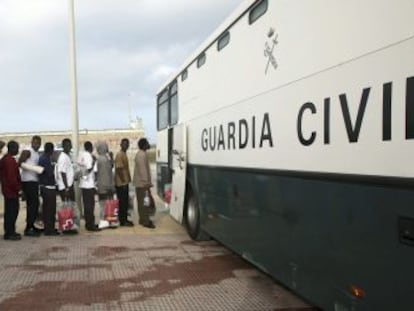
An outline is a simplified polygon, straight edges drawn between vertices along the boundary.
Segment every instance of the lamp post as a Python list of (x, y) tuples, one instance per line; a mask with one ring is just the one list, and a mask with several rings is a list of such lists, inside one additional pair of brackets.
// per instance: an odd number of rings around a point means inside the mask
[(79, 141), (79, 129), (78, 114), (77, 81), (76, 58), (75, 28), (74, 7), (74, 0), (69, 0), (69, 67), (70, 81), (71, 97), (71, 107), (72, 133), (72, 137), (73, 153), (76, 159), (78, 155)]
[[(73, 160), (77, 161), (76, 160), (78, 156), (79, 144), (79, 129), (78, 114), (77, 81), (76, 58), (75, 26), (74, 9), (74, 0), (68, 0), (69, 16), (68, 20), (69, 28), (69, 64), (70, 86), (71, 110), (72, 130), (72, 134)], [(81, 207), (82, 205), (80, 197), (79, 189), (76, 181), (75, 186), (75, 199), (77, 208), (75, 210), (75, 222), (80, 229), (80, 217), (82, 209)]]

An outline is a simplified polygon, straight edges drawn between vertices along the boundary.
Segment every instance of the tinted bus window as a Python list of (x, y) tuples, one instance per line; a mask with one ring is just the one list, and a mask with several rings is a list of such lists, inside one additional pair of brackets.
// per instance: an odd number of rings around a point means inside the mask
[(176, 93), (177, 93), (177, 82), (173, 82), (175, 83), (171, 84), (169, 92), (170, 92), (170, 96)]
[(158, 130), (160, 130), (165, 129), (168, 125), (168, 101), (166, 101), (158, 106)]
[(267, 10), (268, 6), (268, 1), (266, 0), (262, 0), (254, 7), (250, 10), (249, 17), (249, 24), (251, 24), (255, 22), (257, 20), (263, 15), (264, 15)]
[(159, 104), (167, 100), (168, 98), (168, 94), (167, 90), (164, 90), (158, 98), (158, 104)]
[(168, 126), (168, 117), (169, 119), (168, 112), (168, 91), (169, 90), (165, 89), (158, 98), (157, 107), (157, 124), (158, 130), (162, 130)]
[(170, 112), (169, 110), (170, 116), (169, 125), (173, 125), (177, 123), (178, 121), (178, 104), (177, 87), (177, 83), (175, 80), (174, 83), (170, 85), (169, 94), (169, 104)]
[(170, 125), (173, 125), (177, 123), (178, 121), (178, 100), (177, 93), (171, 97), (170, 100)]
[(204, 65), (206, 61), (206, 57), (205, 53), (204, 53), (200, 55), (197, 60), (197, 67), (199, 68)]
[(225, 46), (227, 46), (230, 41), (230, 34), (228, 31), (225, 33), (218, 39), (217, 46), (218, 51), (222, 50)]
[(186, 70), (184, 70), (181, 75), (181, 81), (185, 81), (187, 79), (188, 75), (188, 71)]

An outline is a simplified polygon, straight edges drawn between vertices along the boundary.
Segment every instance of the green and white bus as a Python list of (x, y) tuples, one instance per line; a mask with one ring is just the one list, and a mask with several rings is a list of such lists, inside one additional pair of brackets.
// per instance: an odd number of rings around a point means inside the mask
[(228, 247), (306, 299), (326, 310), (342, 311), (373, 310), (414, 310), (414, 0), (246, 0), (189, 58), (175, 75), (164, 84), (157, 95), (157, 170), (160, 195), (171, 184), (172, 191), (170, 207), (171, 215), (186, 227), (191, 237), (196, 240), (211, 237)]

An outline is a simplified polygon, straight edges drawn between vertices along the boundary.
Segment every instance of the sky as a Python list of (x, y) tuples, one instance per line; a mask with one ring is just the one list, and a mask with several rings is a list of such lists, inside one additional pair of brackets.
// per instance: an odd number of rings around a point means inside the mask
[[(201, 44), (243, 0), (74, 0), (75, 12), (79, 130), (128, 128), (130, 118), (142, 118), (146, 134), (151, 140), (155, 140), (156, 130), (155, 96), (160, 87), (184, 62), (197, 47)], [(0, 133), (71, 130), (71, 112), (69, 66), (68, 0), (0, 0)]]

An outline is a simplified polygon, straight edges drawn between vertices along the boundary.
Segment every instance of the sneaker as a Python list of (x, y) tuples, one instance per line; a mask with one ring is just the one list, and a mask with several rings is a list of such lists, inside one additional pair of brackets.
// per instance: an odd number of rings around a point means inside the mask
[(27, 229), (24, 231), (24, 235), (27, 236), (34, 237), (38, 237), (40, 236), (40, 232), (35, 231), (35, 229), (33, 228), (29, 228), (31, 229)]
[(109, 226), (109, 222), (105, 220), (100, 220), (99, 225), (98, 223), (98, 228), (102, 229), (110, 227)]

